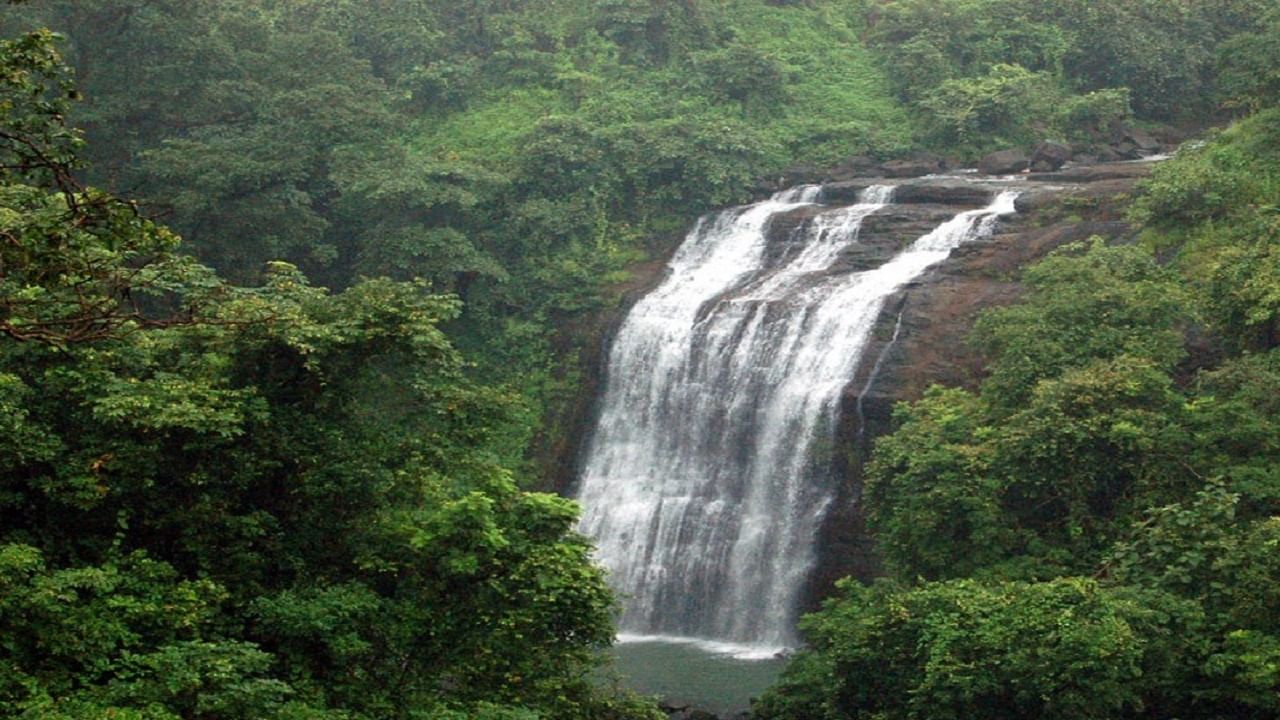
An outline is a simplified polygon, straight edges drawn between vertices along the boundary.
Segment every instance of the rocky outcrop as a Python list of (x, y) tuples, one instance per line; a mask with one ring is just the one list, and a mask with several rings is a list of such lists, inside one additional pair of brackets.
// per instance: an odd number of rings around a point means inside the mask
[[(665, 700), (658, 703), (658, 709), (670, 720), (722, 720), (721, 717), (709, 711)], [(743, 712), (728, 719), (729, 720), (747, 719), (748, 713)]]
[[(1063, 245), (1097, 235), (1115, 240), (1130, 239), (1137, 231), (1123, 220), (1126, 199), (1139, 179), (1151, 173), (1151, 163), (1132, 163), (1123, 165), (1072, 169), (1059, 174), (1055, 184), (1030, 182), (1041, 178), (1030, 176), (1018, 204), (1019, 215), (1003, 220), (998, 235), (956, 249), (950, 258), (898, 293), (883, 309), (859, 372), (849, 385), (842, 400), (842, 424), (836, 445), (847, 450), (835, 470), (841, 481), (842, 496), (833, 507), (819, 542), (820, 560), (810, 588), (811, 607), (831, 592), (834, 580), (850, 575), (866, 580), (880, 575), (880, 567), (859, 506), (862, 468), (874, 438), (890, 430), (892, 409), (897, 402), (917, 400), (931, 384), (974, 388), (983, 376), (983, 358), (967, 341), (975, 320), (984, 310), (1014, 302), (1023, 292), (1018, 279), (1021, 270)], [(863, 240), (889, 229), (864, 222)], [(876, 358), (881, 360), (877, 373), (871, 377)], [(891, 226), (895, 221), (887, 214), (882, 223)]]
[(945, 169), (945, 163), (939, 158), (931, 157), (921, 159), (901, 160), (886, 162), (879, 167), (884, 177), (893, 178), (908, 178), (919, 177), (941, 172)]
[(1055, 171), (1061, 168), (1072, 159), (1074, 152), (1070, 145), (1052, 142), (1042, 142), (1034, 150), (1031, 159), (1030, 170), (1035, 173)]
[(1031, 160), (1022, 150), (1003, 150), (988, 154), (979, 161), (978, 169), (981, 173), (989, 175), (1005, 175), (1023, 172), (1029, 168)]
[(1126, 180), (1131, 186), (1134, 181), (1149, 176), (1152, 168), (1151, 163), (1135, 162), (1120, 162), (1073, 167), (1050, 173), (1037, 173), (1028, 176), (1028, 180), (1035, 182), (1046, 182), (1081, 185), (1094, 183), (1105, 180)]
[(960, 177), (910, 180), (904, 182), (882, 177), (875, 177), (823, 184), (818, 201), (828, 205), (844, 205), (856, 203), (864, 190), (874, 185), (895, 184), (893, 200), (894, 204), (932, 204), (975, 207), (987, 204), (993, 196), (992, 188), (983, 184), (967, 181)]

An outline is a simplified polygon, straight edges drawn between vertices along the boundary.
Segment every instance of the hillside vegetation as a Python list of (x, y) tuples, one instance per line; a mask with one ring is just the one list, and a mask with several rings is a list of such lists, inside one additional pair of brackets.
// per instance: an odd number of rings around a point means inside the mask
[(3, 18), (10, 31), (45, 24), (68, 37), (63, 47), (84, 97), (71, 116), (87, 132), (88, 181), (137, 198), (184, 238), (186, 250), (238, 282), (258, 283), (267, 260), (288, 259), (325, 286), (344, 288), (363, 276), (421, 279), (464, 300), (462, 321), (447, 324), (487, 380), (512, 384), (524, 401), (524, 430), (512, 428), (506, 460), (518, 463), (535, 434), (545, 442), (568, 431), (559, 421), (576, 392), (578, 334), (556, 331), (608, 303), (631, 262), (665, 254), (692, 218), (714, 207), (745, 201), (758, 192), (758, 182), (797, 165), (829, 165), (858, 154), (886, 160), (926, 149), (963, 159), (985, 150), (1053, 138), (1088, 142), (1129, 118), (1202, 124), (1222, 106), (1247, 107), (1268, 88), (1245, 87), (1269, 56), (1266, 0), (1099, 3), (1078, 0), (937, 0), (767, 2), (763, 0), (503, 0), (364, 2), (349, 0), (37, 0)]

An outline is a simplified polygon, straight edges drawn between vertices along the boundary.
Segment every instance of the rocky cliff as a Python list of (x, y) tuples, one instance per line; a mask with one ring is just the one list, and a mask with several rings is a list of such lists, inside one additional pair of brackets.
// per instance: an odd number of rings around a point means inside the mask
[[(1050, 171), (991, 177), (972, 172), (938, 173), (935, 161), (925, 158), (917, 168), (853, 166), (779, 181), (822, 179), (821, 205), (807, 206), (775, 217), (768, 229), (770, 245), (782, 252), (796, 229), (831, 207), (853, 203), (867, 186), (895, 184), (894, 204), (865, 219), (858, 242), (843, 254), (833, 272), (855, 271), (877, 266), (957, 212), (986, 205), (999, 189), (1019, 189), (1018, 214), (1004, 219), (996, 235), (963, 247), (891, 298), (878, 319), (874, 340), (842, 398), (842, 421), (832, 457), (838, 497), (819, 537), (819, 562), (806, 593), (809, 608), (828, 593), (834, 580), (849, 575), (868, 580), (879, 572), (875, 552), (858, 508), (862, 468), (874, 438), (890, 429), (892, 408), (897, 402), (917, 399), (930, 384), (974, 386), (982, 379), (982, 358), (966, 343), (975, 319), (984, 309), (1010, 303), (1020, 295), (1019, 270), (1067, 243), (1096, 235), (1123, 241), (1135, 233), (1123, 219), (1123, 209), (1137, 182), (1151, 171), (1149, 162), (1127, 162), (1070, 166)], [(602, 388), (600, 374), (610, 334), (632, 303), (661, 280), (665, 271), (663, 262), (637, 267), (616, 312), (596, 318), (584, 363), (586, 392), (566, 424), (576, 428), (575, 440), (585, 437), (592, 426), (592, 397)], [(564, 442), (557, 448), (553, 487), (572, 495), (579, 442)], [(907, 171), (936, 173), (903, 178)]]
[[(873, 345), (842, 398), (843, 418), (837, 445), (847, 450), (836, 458), (841, 497), (828, 519), (818, 546), (821, 558), (809, 592), (811, 606), (828, 593), (834, 580), (849, 575), (868, 580), (879, 572), (873, 545), (858, 507), (862, 468), (875, 438), (891, 429), (892, 408), (898, 402), (916, 400), (932, 384), (974, 388), (983, 378), (983, 359), (967, 341), (977, 317), (986, 309), (1015, 302), (1022, 290), (1018, 280), (1022, 269), (1067, 243), (1099, 236), (1117, 243), (1133, 239), (1137, 230), (1124, 221), (1124, 211), (1138, 181), (1150, 174), (1151, 162), (1128, 162), (1074, 167), (1061, 171), (1020, 175), (1016, 183), (1021, 188), (1017, 215), (1005, 219), (995, 236), (957, 248), (948, 259), (899, 293), (886, 306), (878, 322)], [(867, 226), (863, 231), (889, 235), (912, 232), (935, 215), (930, 205), (906, 205), (880, 219), (884, 227)], [(940, 198), (958, 198), (953, 181), (924, 180), (914, 196), (936, 203)], [(975, 207), (985, 202), (985, 197), (962, 202)], [(940, 194), (930, 197), (932, 187)]]

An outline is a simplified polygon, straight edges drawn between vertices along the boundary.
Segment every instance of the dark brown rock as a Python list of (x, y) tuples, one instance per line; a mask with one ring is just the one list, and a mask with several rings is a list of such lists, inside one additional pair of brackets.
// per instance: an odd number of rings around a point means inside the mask
[[(886, 262), (912, 242), (959, 212), (955, 207), (933, 204), (903, 204), (893, 203), (886, 206), (863, 220), (858, 240), (845, 248), (829, 270), (833, 275), (870, 269)], [(772, 266), (783, 262), (803, 249), (804, 227), (821, 216), (841, 213), (840, 208), (811, 205), (799, 207), (772, 217), (765, 229), (767, 263)]]
[(1135, 146), (1138, 150), (1144, 154), (1153, 154), (1158, 152), (1161, 148), (1161, 143), (1150, 134), (1143, 130), (1138, 128), (1130, 128), (1125, 132), (1123, 140)]
[(990, 175), (1004, 175), (1018, 173), (1027, 170), (1030, 164), (1030, 158), (1023, 152), (1019, 150), (1004, 150), (989, 154), (981, 159), (978, 166), (980, 172)]
[(1098, 149), (1097, 156), (1098, 160), (1103, 163), (1109, 163), (1122, 161), (1127, 159), (1122, 155), (1112, 146), (1103, 146)]
[(1113, 144), (1112, 149), (1115, 155), (1125, 160), (1136, 160), (1142, 158), (1144, 155), (1143, 151), (1134, 143), (1129, 141), (1125, 141), (1114, 145)]
[(874, 184), (885, 184), (884, 179), (870, 178), (828, 183), (823, 185), (819, 198), (819, 202), (830, 205), (848, 205), (856, 203), (864, 190)]
[[(1140, 168), (1067, 170), (1087, 180), (1064, 187), (1033, 187), (1020, 198), (1019, 210), (1027, 214), (1003, 221), (996, 236), (960, 247), (947, 259), (885, 303), (864, 356), (865, 360), (842, 398), (842, 420), (836, 445), (848, 451), (836, 460), (841, 493), (820, 533), (819, 561), (809, 589), (807, 607), (816, 607), (817, 600), (830, 594), (835, 579), (849, 575), (867, 581), (881, 573), (878, 557), (860, 510), (861, 470), (874, 438), (892, 429), (892, 409), (897, 402), (917, 400), (931, 384), (973, 388), (983, 379), (983, 358), (968, 341), (975, 320), (984, 310), (1014, 302), (1023, 292), (1018, 280), (1021, 270), (1062, 245), (1096, 235), (1121, 240), (1132, 238), (1137, 231), (1119, 219), (1125, 206), (1119, 200), (1149, 168), (1136, 163)], [(872, 382), (871, 369), (882, 356), (880, 367)], [(874, 232), (864, 220), (863, 238)]]
[(1113, 163), (1067, 168), (1054, 173), (1042, 173), (1030, 175), (1028, 179), (1033, 181), (1044, 182), (1086, 184), (1107, 180), (1125, 179), (1134, 180), (1144, 178), (1150, 175), (1154, 164), (1147, 162), (1126, 162), (1124, 163)]
[(1072, 159), (1074, 153), (1071, 146), (1062, 143), (1050, 142), (1042, 142), (1034, 149), (1031, 160), (1031, 171), (1036, 172), (1045, 172), (1058, 170)]
[(894, 203), (907, 204), (922, 203), (979, 207), (987, 205), (993, 196), (993, 190), (987, 186), (962, 180), (939, 179), (935, 180), (904, 183), (895, 189), (893, 199)]
[(919, 177), (940, 172), (944, 169), (944, 163), (939, 159), (927, 159), (923, 160), (899, 160), (887, 162), (880, 166), (881, 174), (887, 178), (908, 178)]
[(837, 274), (872, 269), (888, 261), (911, 243), (955, 215), (958, 208), (939, 205), (910, 205), (890, 204), (863, 220), (857, 241), (843, 250), (830, 270)]
[(785, 212), (773, 215), (769, 220), (765, 228), (765, 235), (771, 245), (791, 242), (797, 235), (797, 231), (813, 218), (832, 209), (819, 205), (804, 205)]

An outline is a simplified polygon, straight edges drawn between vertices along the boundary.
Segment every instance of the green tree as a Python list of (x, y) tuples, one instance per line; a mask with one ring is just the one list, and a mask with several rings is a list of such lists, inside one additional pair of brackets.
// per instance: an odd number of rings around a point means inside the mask
[(1276, 39), (1280, 29), (1280, 21), (1276, 21), (1260, 32), (1242, 34), (1232, 37), (1221, 45), (1217, 52), (1217, 79), (1219, 96), (1226, 107), (1252, 112), (1274, 105), (1280, 94), (1280, 42)]
[(983, 417), (976, 398), (961, 390), (934, 388), (918, 404), (898, 406), (894, 414), (899, 429), (879, 441), (868, 469), (863, 498), (871, 530), (876, 535), (878, 549), (894, 576), (935, 580), (969, 576), (977, 570), (1001, 562), (1017, 552), (1019, 531), (1011, 524), (1002, 503), (1003, 487), (991, 471), (992, 451), (975, 440)]
[(235, 287), (175, 250), (176, 236), (140, 217), (132, 205), (73, 183), (77, 135), (65, 127), (66, 73), (47, 32), (0, 44), (8, 160), (0, 169), (0, 303), (0, 400), (7, 432), (0, 446), (0, 712), (31, 717), (98, 717), (115, 710), (127, 717), (312, 718), (407, 717), (448, 713), (577, 718), (648, 712), (598, 694), (590, 677), (600, 649), (611, 641), (611, 597), (583, 539), (572, 532), (577, 509), (566, 499), (520, 491), (490, 444), (505, 422), (511, 398), (467, 379), (465, 363), (439, 326), (458, 314), (457, 299), (433, 294), (424, 282), (363, 281), (338, 294), (312, 285), (286, 262), (270, 263), (261, 287)]
[(1010, 410), (1026, 403), (1039, 380), (1054, 378), (1066, 370), (1125, 355), (1148, 360), (1161, 369), (1171, 369), (1183, 355), (1180, 326), (1188, 315), (1176, 275), (1158, 265), (1146, 250), (1135, 246), (1107, 247), (1097, 240), (1090, 244), (1073, 244), (1027, 270), (1023, 278), (1029, 290), (1026, 302), (988, 313), (978, 320), (974, 340), (993, 360), (983, 387), (984, 396)]
[[(1195, 606), (1158, 592), (1108, 588), (1082, 578), (1063, 578), (1052, 582), (983, 584), (965, 580), (931, 584), (908, 590), (886, 583), (864, 588), (845, 582), (841, 595), (804, 623), (812, 648), (784, 674), (781, 684), (754, 707), (755, 716), (771, 720), (877, 717), (889, 720), (923, 717), (953, 719), (1007, 714), (1023, 718), (1111, 718), (1135, 715), (1179, 678), (1178, 659), (1185, 651), (1183, 631), (1199, 621)], [(821, 689), (820, 700), (794, 695), (793, 686), (812, 692), (815, 683)], [(811, 655), (823, 657), (823, 663), (812, 662)]]

